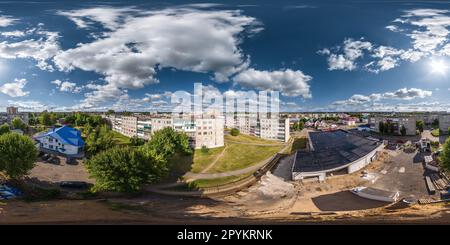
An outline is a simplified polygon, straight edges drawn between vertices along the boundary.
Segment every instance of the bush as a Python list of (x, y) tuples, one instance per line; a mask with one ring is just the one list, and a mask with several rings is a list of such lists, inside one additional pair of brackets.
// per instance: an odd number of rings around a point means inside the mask
[(237, 136), (241, 133), (240, 132), (237, 128), (233, 128), (233, 130), (232, 128), (230, 134), (233, 136)]
[(203, 145), (201, 149), (201, 152), (205, 154), (209, 152), (209, 148), (204, 145)]
[(2, 135), (10, 132), (10, 128), (8, 124), (6, 123), (4, 123), (4, 124), (0, 126), (0, 135)]

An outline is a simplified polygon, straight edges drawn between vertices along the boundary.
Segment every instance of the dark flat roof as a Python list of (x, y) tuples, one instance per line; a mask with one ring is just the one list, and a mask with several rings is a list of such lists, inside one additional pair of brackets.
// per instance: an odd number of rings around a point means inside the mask
[(380, 145), (381, 143), (370, 140), (348, 132), (343, 130), (335, 130), (337, 131), (317, 132), (310, 132), (309, 135), (314, 150), (309, 152), (304, 152), (298, 151), (294, 164), (293, 172), (314, 172), (334, 169), (347, 164), (363, 157)]

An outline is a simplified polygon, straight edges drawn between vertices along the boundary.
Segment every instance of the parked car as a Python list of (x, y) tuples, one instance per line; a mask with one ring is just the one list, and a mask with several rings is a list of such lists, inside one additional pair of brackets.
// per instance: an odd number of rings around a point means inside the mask
[(89, 184), (83, 181), (64, 181), (59, 183), (60, 187), (65, 188), (72, 188), (81, 189), (85, 189), (89, 187)]
[(42, 157), (43, 162), (44, 161), (47, 161), (48, 160), (50, 156), (48, 154), (44, 154)]

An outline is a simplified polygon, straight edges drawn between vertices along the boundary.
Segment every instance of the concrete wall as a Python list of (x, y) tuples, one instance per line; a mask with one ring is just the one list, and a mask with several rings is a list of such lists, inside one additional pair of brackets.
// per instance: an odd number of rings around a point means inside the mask
[(379, 152), (384, 146), (384, 144), (382, 144), (379, 146), (371, 152), (364, 157), (360, 159), (355, 161), (348, 166), (347, 170), (349, 174), (352, 173), (353, 173), (363, 168), (368, 165), (374, 160), (375, 160), (377, 152)]

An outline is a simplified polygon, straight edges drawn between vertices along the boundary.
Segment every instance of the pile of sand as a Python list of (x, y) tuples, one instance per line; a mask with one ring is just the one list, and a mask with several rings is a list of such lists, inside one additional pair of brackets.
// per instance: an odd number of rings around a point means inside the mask
[(235, 208), (245, 212), (245, 213), (250, 214), (256, 212), (260, 214), (263, 212), (276, 212), (280, 210), (288, 208), (293, 205), (297, 196), (297, 192), (295, 189), (293, 184), (286, 182), (281, 178), (274, 175), (269, 172), (261, 178), (259, 182), (245, 191), (240, 192), (233, 196), (229, 196), (226, 200), (231, 202)]
[(267, 171), (267, 174), (262, 177), (258, 185), (251, 188), (250, 192), (253, 192), (258, 198), (271, 200), (294, 196), (296, 192), (293, 184), (286, 182), (281, 178), (274, 175)]

